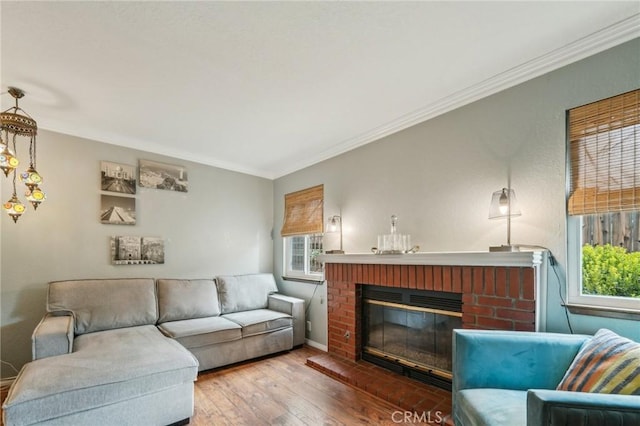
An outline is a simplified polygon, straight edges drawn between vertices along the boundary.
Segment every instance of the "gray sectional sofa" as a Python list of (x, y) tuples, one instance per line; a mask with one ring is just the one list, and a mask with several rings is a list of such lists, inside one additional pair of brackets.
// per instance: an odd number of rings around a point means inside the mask
[(276, 282), (271, 274), (220, 276), (215, 279), (191, 280), (167, 279), (112, 279), (59, 281), (49, 283), (46, 315), (36, 328), (32, 337), (33, 359), (22, 368), (3, 404), (3, 419), (6, 426), (32, 425), (165, 425), (188, 422), (194, 407), (194, 385), (198, 372), (261, 356), (288, 350), (304, 342), (304, 300), (277, 294)]

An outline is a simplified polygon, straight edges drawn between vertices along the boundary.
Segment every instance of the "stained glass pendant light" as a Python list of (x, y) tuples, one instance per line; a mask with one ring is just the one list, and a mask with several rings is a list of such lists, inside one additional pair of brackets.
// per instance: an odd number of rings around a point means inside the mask
[(15, 157), (13, 152), (8, 149), (8, 143), (2, 140), (0, 135), (0, 142), (3, 146), (2, 152), (0, 152), (0, 168), (4, 173), (6, 178), (18, 165), (20, 161)]
[[(15, 223), (25, 210), (25, 205), (17, 198), (16, 181), (16, 169), (20, 162), (16, 156), (16, 140), (18, 136), (29, 138), (29, 166), (24, 172), (20, 173), (20, 180), (28, 187), (25, 196), (35, 209), (46, 197), (44, 193), (39, 186), (42, 181), (42, 177), (36, 170), (36, 146), (37, 122), (18, 106), (18, 102), (24, 95), (23, 91), (14, 87), (9, 87), (8, 93), (15, 99), (15, 106), (0, 113), (0, 167), (7, 178), (13, 172), (13, 193), (11, 198), (2, 206)], [(10, 142), (13, 149), (10, 149)]]

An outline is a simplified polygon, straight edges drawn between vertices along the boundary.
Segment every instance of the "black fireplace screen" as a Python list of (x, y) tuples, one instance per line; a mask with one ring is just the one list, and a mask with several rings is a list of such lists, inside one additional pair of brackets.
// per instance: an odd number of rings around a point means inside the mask
[(400, 303), (363, 298), (363, 352), (394, 362), (446, 378), (451, 379), (452, 361), (452, 329), (462, 327), (461, 313), (453, 311), (421, 306), (413, 306)]

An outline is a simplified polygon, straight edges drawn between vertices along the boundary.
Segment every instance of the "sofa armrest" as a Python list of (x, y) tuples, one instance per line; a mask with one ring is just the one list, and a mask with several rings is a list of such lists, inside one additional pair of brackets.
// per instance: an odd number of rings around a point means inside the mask
[(453, 352), (453, 392), (470, 388), (496, 388), (516, 390), (541, 389), (554, 389), (560, 381), (583, 343), (592, 336), (569, 334), (486, 330), (456, 329), (454, 333)]
[(268, 308), (273, 310), (291, 315), (293, 318), (293, 345), (296, 346), (304, 344), (305, 338), (305, 317), (304, 300), (294, 297), (277, 294), (270, 294), (268, 300)]
[(640, 397), (632, 395), (619, 395), (592, 393), (545, 390), (530, 390), (527, 394), (527, 425), (561, 425), (584, 426), (608, 425), (615, 426), (628, 426), (640, 424)]
[(48, 313), (40, 322), (36, 327), (32, 335), (32, 354), (33, 360), (39, 359), (47, 357), (71, 353), (73, 349), (74, 329), (74, 318), (69, 314), (59, 315), (55, 315)]

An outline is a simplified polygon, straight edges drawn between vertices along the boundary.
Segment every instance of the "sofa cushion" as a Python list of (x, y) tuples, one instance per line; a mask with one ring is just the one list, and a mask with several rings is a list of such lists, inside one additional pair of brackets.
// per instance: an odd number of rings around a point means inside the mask
[(559, 390), (599, 393), (606, 393), (640, 395), (640, 344), (632, 341), (606, 329), (600, 329), (593, 338), (584, 343), (557, 388)]
[(177, 342), (167, 338), (154, 326), (148, 325), (90, 333), (77, 337), (71, 354), (45, 358), (27, 363), (21, 371), (5, 401), (4, 407), (12, 419), (20, 419), (16, 424), (30, 424), (45, 421), (77, 412), (105, 406), (155, 392), (183, 383), (193, 382), (197, 378), (198, 363), (194, 356)]
[(168, 322), (159, 325), (160, 330), (166, 335), (176, 340), (187, 348), (194, 348), (242, 339), (241, 326), (222, 317), (215, 317), (210, 317)]
[(266, 308), (268, 304), (268, 295), (278, 291), (273, 274), (247, 274), (249, 275), (219, 276), (216, 279), (219, 296), (221, 304), (221, 310), (223, 314), (249, 310)]
[(156, 323), (158, 317), (157, 310), (155, 283), (153, 279), (98, 279), (94, 280), (76, 280), (51, 282), (48, 289), (47, 312), (70, 312), (75, 320), (74, 330), (76, 334), (80, 334), (117, 328), (152, 324)]
[(527, 425), (527, 391), (486, 388), (477, 388), (475, 389), (467, 389), (459, 391), (456, 397), (456, 416), (454, 420), (455, 424), (481, 426), (502, 426)]
[(158, 297), (159, 323), (205, 317), (216, 316), (220, 314), (219, 302), (216, 286), (214, 280), (189, 280), (167, 279), (157, 279), (157, 285)]
[(223, 317), (234, 322), (242, 326), (242, 336), (245, 337), (261, 334), (293, 326), (293, 320), (290, 315), (279, 312), (266, 309), (256, 309), (256, 310), (237, 312), (223, 315)]

